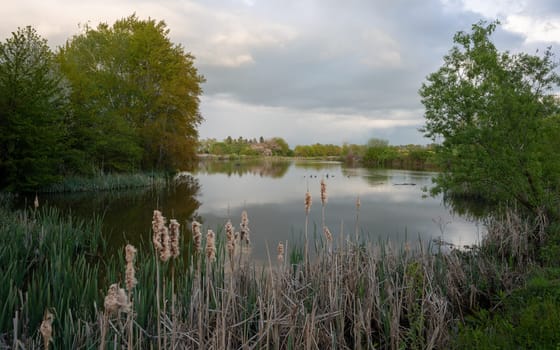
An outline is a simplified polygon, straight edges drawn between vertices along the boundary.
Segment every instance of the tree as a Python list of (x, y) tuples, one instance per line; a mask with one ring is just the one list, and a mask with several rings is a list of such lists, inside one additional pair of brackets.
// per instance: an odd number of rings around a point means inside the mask
[(67, 90), (45, 39), (41, 38), (32, 27), (20, 28), (0, 46), (0, 187), (15, 190), (30, 191), (56, 181), (61, 170), (65, 136), (64, 119), (67, 102)]
[(388, 140), (381, 139), (375, 138), (371, 138), (368, 142), (366, 147), (365, 154), (363, 159), (366, 164), (374, 166), (385, 166), (385, 163), (388, 159), (396, 157), (396, 153), (394, 149), (389, 146)]
[(134, 168), (140, 165), (144, 168), (186, 169), (195, 157), (198, 136), (197, 127), (202, 121), (199, 111), (199, 97), (202, 92), (200, 84), (205, 81), (194, 66), (194, 57), (184, 51), (183, 47), (172, 43), (168, 37), (169, 31), (163, 21), (141, 20), (133, 15), (117, 21), (112, 26), (102, 23), (95, 29), (86, 26), (85, 31), (69, 40), (59, 54), (60, 62), (72, 86), (72, 102), (75, 119), (75, 132), (87, 153), (92, 154), (96, 163), (110, 169), (123, 170)]
[(550, 136), (550, 131), (544, 132), (551, 124), (558, 125), (559, 100), (551, 93), (560, 83), (552, 53), (549, 48), (541, 56), (519, 53), (499, 52), (489, 38), (499, 23), (481, 22), (472, 26), (472, 33), (458, 32), (454, 37), (454, 46), (444, 58), (444, 64), (439, 70), (429, 75), (419, 91), (425, 108), (425, 125), (423, 129), (424, 135), (442, 143), (436, 149), (437, 160), (443, 171), (437, 178), (434, 193), (442, 192), (449, 195), (476, 196), (486, 199), (519, 204), (534, 214), (543, 211), (550, 217), (558, 217), (558, 174), (552, 170), (558, 168), (560, 161), (558, 150), (546, 145), (548, 138), (558, 139), (559, 135)]

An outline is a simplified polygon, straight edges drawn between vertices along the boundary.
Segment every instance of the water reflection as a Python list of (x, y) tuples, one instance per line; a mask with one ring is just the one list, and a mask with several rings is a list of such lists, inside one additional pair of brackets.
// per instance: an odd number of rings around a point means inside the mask
[(219, 173), (226, 174), (228, 177), (234, 175), (242, 176), (247, 174), (252, 175), (263, 176), (275, 178), (280, 178), (284, 176), (290, 166), (291, 162), (290, 161), (266, 159), (249, 159), (245, 160), (225, 161), (208, 159), (204, 159), (199, 162), (198, 169), (193, 172), (195, 175), (202, 174), (215, 174)]
[[(173, 186), (157, 189), (150, 189), (112, 193), (94, 193), (51, 195), (41, 199), (86, 218), (95, 213), (104, 215), (104, 231), (111, 244), (120, 248), (127, 242), (137, 244), (141, 241), (150, 243), (152, 213), (155, 208), (159, 208), (168, 219), (175, 218), (181, 223), (184, 235), (190, 236), (190, 223), (194, 218), (203, 223), (203, 231), (210, 229), (220, 232), (229, 218), (238, 230), (242, 210), (248, 211), (254, 259), (267, 260), (267, 251), (273, 251), (279, 241), (289, 241), (289, 247), (302, 239), (305, 224), (304, 195), (308, 189), (314, 198), (309, 217), (309, 232), (321, 237), (322, 210), (320, 198), (320, 182), (323, 178), (327, 184), (328, 201), (325, 208), (325, 222), (336, 239), (353, 237), (357, 229), (361, 236), (373, 240), (381, 239), (401, 242), (406, 239), (428, 242), (436, 237), (458, 245), (474, 244), (479, 240), (479, 229), (476, 224), (459, 215), (455, 215), (443, 205), (442, 198), (425, 197), (421, 187), (431, 186), (431, 180), (435, 173), (401, 170), (347, 168), (336, 162), (283, 161), (279, 162), (269, 160), (264, 162), (204, 162), (196, 172), (180, 174)], [(358, 196), (361, 202), (358, 221), (356, 203)]]
[[(322, 211), (320, 199), (320, 181), (324, 178), (327, 184), (328, 202), (325, 208), (326, 224), (335, 236), (353, 236), (357, 224), (361, 236), (367, 236), (371, 239), (389, 239), (397, 242), (406, 239), (429, 241), (436, 237), (458, 245), (472, 244), (479, 240), (479, 229), (476, 224), (459, 215), (455, 215), (443, 205), (441, 197), (436, 198), (426, 197), (421, 188), (431, 185), (431, 179), (436, 173), (401, 170), (346, 168), (335, 162), (307, 162), (297, 161), (291, 164), (283, 177), (277, 178), (258, 177), (249, 173), (233, 179), (224, 174), (217, 173), (198, 176), (201, 186), (201, 205), (199, 212), (208, 227), (219, 230), (229, 218), (238, 226), (242, 210), (248, 210), (253, 242), (253, 254), (265, 260), (267, 250), (273, 249), (279, 241), (299, 239), (304, 231), (305, 215), (303, 201), (307, 188), (312, 192), (313, 204), (310, 215), (310, 232), (321, 233)], [(359, 221), (356, 222), (356, 200), (359, 195), (361, 203)]]
[(151, 242), (151, 225), (153, 209), (159, 208), (169, 218), (177, 218), (182, 225), (198, 215), (197, 211), (201, 204), (199, 200), (200, 194), (200, 185), (197, 179), (189, 175), (182, 177), (180, 181), (166, 187), (154, 188), (144, 188), (124, 191), (88, 192), (41, 195), (41, 202), (55, 206), (78, 217), (88, 219), (95, 215), (103, 216), (103, 232), (110, 246), (120, 249), (128, 242), (138, 245), (142, 242)]

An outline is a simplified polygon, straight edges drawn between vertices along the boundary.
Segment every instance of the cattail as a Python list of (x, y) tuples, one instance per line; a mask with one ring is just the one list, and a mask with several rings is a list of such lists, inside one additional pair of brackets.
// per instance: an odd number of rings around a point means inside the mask
[(216, 259), (215, 235), (213, 231), (209, 229), (207, 235), (206, 249), (206, 253), (207, 259), (211, 262), (215, 261)]
[(230, 259), (234, 256), (235, 248), (235, 234), (233, 225), (232, 225), (230, 220), (228, 220), (225, 226), (226, 242), (226, 246)]
[(324, 235), (328, 243), (331, 243), (332, 241), (332, 235), (330, 231), (326, 225), (323, 229)]
[(160, 252), (160, 260), (164, 262), (165, 262), (171, 257), (170, 238), (169, 231), (167, 227), (163, 226), (161, 230), (161, 235), (160, 233), (161, 240), (161, 244), (162, 248)]
[(137, 283), (137, 281), (135, 277), (135, 273), (134, 262), (136, 255), (137, 251), (135, 247), (129, 244), (127, 244), (125, 248), (125, 254), (126, 266), (125, 277), (127, 290), (128, 290), (130, 294), (132, 290)]
[(171, 255), (173, 258), (177, 258), (179, 256), (180, 252), (179, 246), (179, 242), (180, 230), (179, 232), (180, 224), (175, 219), (171, 219), (169, 224), (170, 246), (170, 251)]
[(50, 311), (46, 310), (44, 316), (43, 320), (40, 326), (40, 332), (43, 338), (44, 344), (44, 348), (47, 349), (49, 348), (49, 345), (52, 340), (52, 322), (54, 318), (54, 316)]
[(284, 260), (284, 246), (282, 242), (279, 242), (278, 247), (277, 245), (277, 250), (278, 256), (277, 254), (277, 259), (280, 265), (281, 264), (282, 264)]
[(197, 253), (199, 253), (201, 249), (201, 243), (202, 235), (200, 230), (201, 224), (196, 221), (192, 221), (192, 235), (194, 251)]
[(250, 244), (250, 238), (249, 233), (250, 235), (250, 230), (248, 224), (249, 222), (247, 213), (244, 209), (241, 215), (240, 232), (240, 241), (244, 241), (248, 244)]
[(162, 239), (161, 235), (165, 224), (165, 219), (162, 215), (162, 213), (158, 210), (154, 210), (153, 215), (152, 227), (153, 231), (153, 241), (154, 247), (157, 252), (159, 252), (163, 249), (162, 244)]
[(327, 198), (326, 183), (323, 178), (322, 180), (321, 178), (320, 187), (320, 192), (321, 200), (323, 207), (327, 202)]
[(39, 202), (37, 194), (36, 195), (34, 201), (34, 207), (36, 210), (39, 206)]
[(309, 213), (312, 203), (311, 193), (308, 190), (305, 195), (305, 210), (306, 214), (310, 214)]
[(361, 205), (361, 203), (359, 195), (358, 194), (356, 201), (356, 209), (359, 210)]
[(125, 290), (118, 287), (118, 284), (112, 284), (109, 288), (106, 296), (104, 302), (105, 311), (109, 314), (113, 314), (120, 311), (128, 312), (130, 308), (128, 297)]

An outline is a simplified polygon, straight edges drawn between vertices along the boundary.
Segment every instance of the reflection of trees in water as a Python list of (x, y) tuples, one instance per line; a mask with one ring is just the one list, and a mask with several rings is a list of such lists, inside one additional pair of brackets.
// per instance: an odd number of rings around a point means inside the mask
[(485, 219), (495, 214), (499, 213), (499, 208), (496, 203), (492, 203), (479, 197), (471, 196), (470, 197), (462, 196), (444, 195), (443, 200), (444, 205), (451, 210), (451, 212), (472, 220), (478, 220)]
[(153, 209), (159, 209), (168, 220), (173, 218), (178, 220), (186, 234), (190, 234), (190, 222), (197, 216), (196, 212), (201, 204), (198, 200), (200, 193), (200, 185), (197, 179), (189, 175), (182, 175), (180, 181), (172, 181), (167, 186), (159, 187), (149, 187), (131, 190), (118, 191), (69, 193), (43, 196), (42, 202), (59, 208), (65, 212), (71, 213), (73, 217), (83, 219), (87, 221), (96, 216), (103, 216), (103, 233), (109, 244), (119, 251), (127, 242), (138, 246), (142, 243), (145, 247), (150, 248)]
[(300, 161), (295, 161), (294, 164), (295, 167), (308, 170), (316, 170), (316, 171), (332, 169), (339, 169), (340, 167), (340, 162), (324, 161), (316, 161), (302, 160)]
[(280, 178), (284, 176), (287, 172), (291, 163), (291, 161), (266, 159), (253, 159), (249, 160), (239, 160), (235, 161), (225, 160), (202, 160), (199, 164), (198, 168), (194, 173), (219, 174), (226, 174), (229, 176), (236, 175), (241, 176), (248, 174), (257, 175), (263, 177)]

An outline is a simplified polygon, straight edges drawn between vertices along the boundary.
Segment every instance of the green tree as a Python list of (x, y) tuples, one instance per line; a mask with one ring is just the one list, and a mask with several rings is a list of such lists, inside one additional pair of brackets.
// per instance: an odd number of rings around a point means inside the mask
[(4, 43), (0, 43), (0, 187), (15, 190), (30, 191), (56, 181), (62, 169), (65, 131), (64, 115), (67, 104), (67, 90), (45, 39), (41, 38), (32, 27), (18, 28)]
[(291, 151), (287, 142), (282, 138), (279, 137), (275, 137), (268, 141), (268, 143), (274, 155), (283, 156), (287, 156), (291, 154)]
[(472, 33), (458, 32), (454, 37), (454, 46), (444, 58), (444, 64), (439, 70), (429, 75), (419, 91), (424, 105), (426, 122), (423, 131), (428, 138), (441, 143), (436, 149), (437, 160), (443, 170), (436, 180), (435, 193), (442, 192), (452, 195), (478, 196), (483, 198), (520, 204), (533, 214), (543, 210), (551, 217), (558, 217), (557, 203), (559, 190), (557, 169), (560, 163), (558, 149), (546, 145), (547, 139), (558, 139), (558, 134), (543, 133), (549, 125), (556, 125), (560, 101), (551, 93), (560, 83), (552, 53), (549, 48), (541, 56), (519, 53), (499, 52), (490, 39), (498, 23), (481, 22), (472, 26)]
[(386, 161), (391, 158), (396, 158), (396, 153), (389, 145), (388, 140), (381, 139), (373, 138), (368, 141), (363, 160), (367, 165), (374, 166), (385, 166)]
[(113, 25), (101, 24), (94, 28), (86, 27), (83, 33), (75, 36), (61, 49), (59, 56), (64, 71), (72, 85), (72, 102), (75, 118), (75, 134), (88, 154), (92, 154), (96, 163), (110, 169), (123, 170), (137, 167), (141, 164), (143, 168), (187, 168), (195, 157), (198, 136), (197, 127), (202, 120), (199, 111), (199, 97), (202, 91), (200, 86), (204, 79), (194, 66), (194, 57), (184, 51), (183, 46), (171, 43), (165, 22), (150, 19), (142, 21), (134, 15), (117, 21)]

